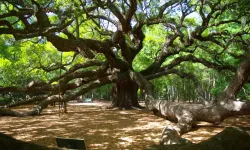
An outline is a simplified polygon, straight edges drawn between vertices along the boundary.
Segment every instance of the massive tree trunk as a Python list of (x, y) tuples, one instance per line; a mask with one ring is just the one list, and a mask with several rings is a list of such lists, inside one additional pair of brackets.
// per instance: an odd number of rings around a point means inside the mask
[(111, 102), (110, 108), (128, 109), (139, 108), (143, 108), (139, 105), (138, 100), (137, 92), (138, 90), (138, 85), (134, 82), (131, 80), (120, 80), (115, 83), (114, 84), (112, 88), (112, 104)]
[(245, 61), (240, 65), (232, 80), (227, 87), (222, 93), (218, 102), (220, 103), (215, 103), (209, 106), (204, 105), (200, 104), (194, 104), (176, 103), (159, 100), (155, 100), (153, 96), (151, 84), (139, 73), (136, 73), (132, 71), (130, 73), (131, 79), (136, 82), (137, 82), (140, 88), (144, 89), (147, 95), (146, 98), (146, 105), (148, 109), (153, 111), (154, 113), (158, 112), (159, 114), (164, 116), (168, 119), (177, 121), (176, 125), (172, 127), (167, 127), (163, 130), (162, 135), (162, 139), (161, 143), (165, 145), (168, 144), (179, 144), (187, 142), (181, 138), (181, 135), (191, 130), (192, 127), (195, 126), (197, 121), (205, 121), (213, 124), (214, 125), (218, 125), (227, 117), (240, 114), (250, 114), (250, 102), (235, 101), (236, 96), (246, 81), (247, 81), (250, 74), (250, 54), (248, 54)]

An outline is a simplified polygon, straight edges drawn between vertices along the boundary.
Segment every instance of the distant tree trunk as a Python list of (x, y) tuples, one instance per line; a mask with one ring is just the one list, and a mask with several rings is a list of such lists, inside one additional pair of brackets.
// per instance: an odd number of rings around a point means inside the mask
[(139, 108), (143, 108), (139, 105), (137, 93), (138, 89), (138, 85), (134, 82), (131, 80), (123, 80), (115, 83), (112, 88), (112, 102), (110, 108), (128, 109)]

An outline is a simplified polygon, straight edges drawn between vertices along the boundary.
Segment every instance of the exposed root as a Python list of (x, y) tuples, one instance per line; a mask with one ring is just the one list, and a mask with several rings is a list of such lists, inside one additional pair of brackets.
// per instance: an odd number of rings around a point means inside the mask
[(181, 137), (176, 130), (166, 127), (163, 132), (162, 135), (160, 143), (162, 145), (166, 145), (181, 144), (191, 144), (192, 142), (188, 140)]
[(193, 143), (188, 140), (181, 137), (181, 135), (180, 131), (184, 129), (181, 128), (186, 128), (187, 125), (181, 124), (178, 123), (177, 125), (173, 127), (168, 127), (170, 126), (165, 127), (162, 133), (161, 138), (160, 144), (162, 145), (166, 145), (181, 144), (190, 144)]

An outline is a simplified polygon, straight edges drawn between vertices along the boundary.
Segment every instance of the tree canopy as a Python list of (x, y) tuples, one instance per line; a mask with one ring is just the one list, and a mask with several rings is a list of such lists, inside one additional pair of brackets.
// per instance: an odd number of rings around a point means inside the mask
[[(190, 99), (195, 96), (203, 99), (212, 100), (210, 93), (215, 95), (221, 92), (226, 86), (228, 81), (239, 65), (246, 57), (249, 50), (249, 9), (246, 0), (239, 2), (235, 0), (173, 0), (169, 1), (155, 0), (109, 0), (105, 1), (99, 0), (44, 0), (40, 1), (30, 0), (2, 0), (0, 4), (0, 40), (1, 51), (0, 55), (1, 67), (1, 93), (12, 92), (31, 94), (31, 93), (39, 94), (21, 103), (39, 101), (39, 110), (45, 108), (48, 104), (58, 101), (70, 101), (94, 89), (114, 82), (113, 93), (113, 106), (124, 108), (139, 107), (137, 100), (138, 86), (129, 76), (130, 70), (141, 73), (147, 80), (151, 80), (156, 85), (154, 90), (159, 91), (158, 95), (168, 94), (175, 99)], [(183, 94), (170, 95), (177, 90)], [(180, 81), (179, 77), (188, 79)], [(40, 111), (31, 113), (37, 115)], [(159, 80), (154, 80), (160, 77), (164, 77)], [(245, 92), (246, 97), (250, 94)], [(167, 77), (170, 74), (176, 74)]]

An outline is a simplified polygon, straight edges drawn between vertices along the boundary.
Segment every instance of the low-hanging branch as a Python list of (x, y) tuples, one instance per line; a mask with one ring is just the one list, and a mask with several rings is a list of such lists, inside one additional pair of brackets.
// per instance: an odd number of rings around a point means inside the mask
[(9, 108), (18, 106), (26, 104), (29, 104), (41, 101), (47, 98), (48, 97), (50, 96), (48, 95), (40, 95), (42, 96), (37, 96), (30, 98), (26, 100), (14, 101), (4, 106), (5, 108)]
[[(74, 72), (64, 75), (64, 77), (60, 80), (56, 80), (54, 81), (59, 81), (59, 84), (53, 84), (47, 83), (40, 81), (34, 81), (30, 82), (27, 86), (23, 87), (13, 87), (15, 86), (9, 87), (0, 87), (0, 93), (13, 92), (31, 93), (38, 93), (36, 92), (43, 93), (51, 93), (58, 94), (59, 90), (58, 91), (59, 87), (64, 93), (68, 90), (71, 90), (79, 87), (82, 85), (92, 81), (97, 78), (99, 77), (103, 77), (108, 75), (110, 74), (105, 71), (107, 71), (107, 67), (104, 63), (100, 68), (96, 70), (86, 71), (82, 71)], [(80, 78), (81, 78), (81, 83), (76, 83), (78, 82), (72, 83), (70, 83), (70, 81)], [(92, 64), (90, 63), (88, 63), (84, 65), (87, 66)]]
[(105, 62), (97, 60), (92, 60), (88, 61), (82, 64), (76, 64), (74, 65), (64, 73), (59, 76), (54, 78), (49, 81), (49, 83), (52, 83), (58, 80), (63, 78), (67, 75), (72, 73), (80, 69), (84, 69), (89, 67), (100, 66), (105, 63)]
[(181, 56), (176, 58), (168, 64), (164, 66), (163, 66), (159, 69), (160, 71), (165, 69), (166, 68), (170, 69), (173, 68), (183, 62), (188, 61), (196, 63), (200, 63), (209, 68), (212, 68), (219, 71), (224, 70), (229, 70), (233, 72), (237, 71), (235, 70), (237, 69), (233, 66), (222, 64), (218, 64), (207, 60), (203, 58), (198, 58), (191, 54), (183, 56)]
[[(162, 115), (171, 120), (176, 120), (177, 124), (172, 127), (167, 127), (163, 130), (162, 137), (162, 144), (169, 144), (173, 143), (178, 144), (185, 143), (185, 141), (179, 136), (191, 130), (192, 126), (196, 126), (196, 121), (204, 121), (218, 125), (227, 117), (240, 114), (250, 114), (250, 103), (246, 102), (236, 101), (236, 96), (241, 88), (247, 80), (250, 75), (250, 58), (248, 53), (246, 58), (240, 65), (231, 81), (220, 97), (219, 103), (216, 103), (212, 105), (207, 106), (203, 106), (198, 104), (179, 104), (179, 103), (157, 100), (153, 96), (152, 87), (150, 83), (146, 79), (146, 78), (139, 73), (130, 70), (130, 75), (131, 79), (137, 83), (141, 89), (145, 90), (146, 96), (146, 107), (150, 110), (154, 111), (154, 114), (158, 112)], [(175, 71), (169, 71), (170, 74)]]
[(61, 64), (57, 63), (51, 64), (51, 65), (47, 67), (42, 65), (40, 61), (39, 60), (40, 66), (35, 69), (41, 69), (45, 71), (45, 72), (49, 72), (54, 71), (60, 69), (62, 69), (66, 71), (66, 66), (67, 66), (71, 65), (74, 61), (78, 53), (75, 53), (73, 56), (72, 60), (70, 62), (63, 64), (59, 63)]
[[(120, 80), (127, 76), (127, 73), (120, 73), (122, 74), (107, 75), (109, 76), (102, 77), (87, 84), (86, 84), (79, 89), (75, 92), (73, 93), (69, 93), (66, 95), (57, 95), (59, 94), (53, 95), (45, 95), (40, 97), (34, 98), (28, 99), (30, 100), (23, 101), (22, 104), (26, 104), (30, 102), (39, 101), (41, 102), (32, 110), (27, 112), (22, 112), (14, 111), (4, 108), (0, 108), (0, 116), (10, 116), (21, 117), (39, 115), (42, 111), (42, 110), (48, 106), (50, 104), (57, 102), (65, 102), (73, 100), (82, 95), (90, 91), (91, 90), (104, 85), (107, 84), (114, 82), (114, 81), (119, 79)], [(17, 104), (13, 104), (9, 105), (9, 107), (16, 106), (20, 104), (22, 103), (16, 103)]]

